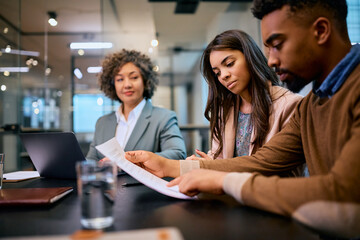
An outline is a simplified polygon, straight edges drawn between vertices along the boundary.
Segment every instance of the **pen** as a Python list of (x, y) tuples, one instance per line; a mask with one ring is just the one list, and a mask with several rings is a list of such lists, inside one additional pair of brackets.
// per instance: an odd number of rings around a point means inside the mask
[(131, 183), (123, 183), (122, 186), (124, 187), (128, 187), (142, 185), (142, 183), (138, 182), (135, 182)]

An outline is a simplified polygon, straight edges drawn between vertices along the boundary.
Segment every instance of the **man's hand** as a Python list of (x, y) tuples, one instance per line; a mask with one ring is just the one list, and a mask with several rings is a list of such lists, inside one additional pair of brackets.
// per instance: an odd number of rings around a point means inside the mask
[(201, 192), (216, 194), (221, 195), (219, 194), (224, 194), (223, 187), (223, 183), (225, 175), (229, 173), (217, 171), (201, 169), (197, 169), (192, 171), (177, 178), (169, 182), (166, 186), (170, 187), (175, 185), (179, 185), (179, 191), (189, 196), (194, 196)]
[(195, 149), (196, 154), (197, 154), (201, 157), (198, 157), (195, 155), (194, 154), (186, 158), (186, 160), (213, 160), (210, 156), (203, 152), (197, 149)]
[(164, 177), (175, 177), (179, 176), (180, 170), (180, 165), (178, 160), (173, 160), (167, 159), (156, 154), (148, 151), (130, 151), (125, 153), (125, 158), (130, 161), (134, 163), (151, 173), (161, 178)]

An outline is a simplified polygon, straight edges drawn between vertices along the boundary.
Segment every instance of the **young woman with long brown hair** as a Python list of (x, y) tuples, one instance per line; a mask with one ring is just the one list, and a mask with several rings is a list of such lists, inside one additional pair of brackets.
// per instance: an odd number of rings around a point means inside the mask
[(275, 73), (267, 64), (267, 59), (252, 38), (244, 32), (239, 30), (230, 30), (217, 35), (209, 44), (202, 55), (201, 64), (201, 70), (209, 86), (209, 91), (205, 114), (210, 123), (212, 147), (208, 154), (197, 150), (196, 151), (200, 158), (193, 155), (186, 159), (197, 160), (201, 158), (211, 159), (222, 158), (229, 158), (237, 156), (251, 155), (274, 135), (282, 129), (289, 119), (297, 103), (303, 98), (299, 95), (295, 94), (286, 89), (279, 86), (279, 82)]

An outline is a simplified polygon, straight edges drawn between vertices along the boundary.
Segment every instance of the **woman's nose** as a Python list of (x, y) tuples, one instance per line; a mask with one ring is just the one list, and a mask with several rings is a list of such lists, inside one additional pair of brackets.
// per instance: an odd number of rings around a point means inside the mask
[(225, 80), (229, 78), (230, 76), (230, 72), (228, 71), (222, 71), (221, 74), (221, 76), (220, 76), (222, 80)]
[(125, 87), (127, 87), (127, 88), (132, 86), (131, 82), (129, 78), (124, 78), (123, 82)]

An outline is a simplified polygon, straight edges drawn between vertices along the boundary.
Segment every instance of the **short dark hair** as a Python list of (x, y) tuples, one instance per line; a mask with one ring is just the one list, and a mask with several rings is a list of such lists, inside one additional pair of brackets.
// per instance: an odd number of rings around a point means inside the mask
[(155, 90), (158, 83), (158, 74), (154, 69), (154, 65), (151, 61), (149, 57), (139, 52), (134, 50), (130, 50), (122, 49), (121, 51), (110, 54), (106, 56), (102, 62), (102, 71), (98, 78), (100, 89), (104, 92), (106, 96), (113, 100), (117, 100), (121, 102), (116, 93), (114, 82), (114, 78), (122, 66), (123, 66), (127, 63), (132, 63), (139, 68), (142, 78), (144, 82), (144, 90), (143, 97), (146, 99), (150, 99), (153, 95)]
[(347, 33), (347, 28), (346, 19), (348, 10), (346, 0), (254, 0), (253, 3), (252, 12), (255, 17), (261, 20), (264, 16), (274, 11), (282, 8), (283, 6), (288, 5), (291, 13), (304, 12), (304, 15), (310, 17), (312, 21), (321, 16), (320, 14), (327, 13), (328, 17), (332, 17), (336, 21), (338, 30), (342, 33)]

